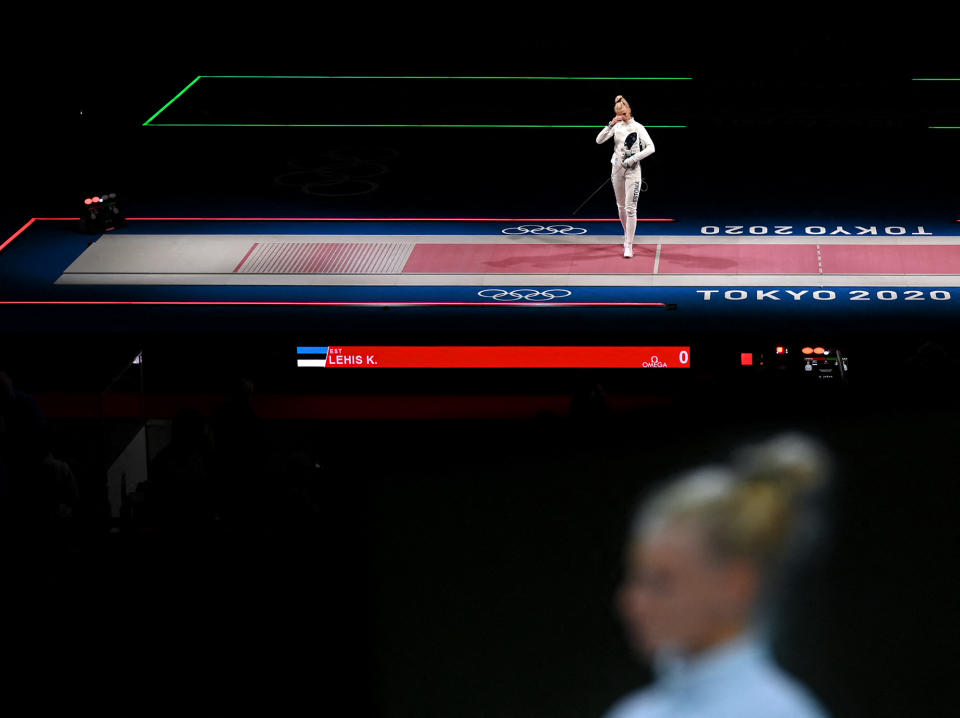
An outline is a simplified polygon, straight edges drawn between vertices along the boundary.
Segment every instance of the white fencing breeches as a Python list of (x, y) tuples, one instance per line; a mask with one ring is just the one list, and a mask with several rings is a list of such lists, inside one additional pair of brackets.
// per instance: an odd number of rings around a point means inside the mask
[(635, 233), (637, 221), (637, 207), (641, 183), (641, 171), (639, 164), (630, 170), (620, 166), (615, 166), (612, 171), (611, 178), (616, 197), (620, 220), (624, 230), (624, 245), (632, 245)]

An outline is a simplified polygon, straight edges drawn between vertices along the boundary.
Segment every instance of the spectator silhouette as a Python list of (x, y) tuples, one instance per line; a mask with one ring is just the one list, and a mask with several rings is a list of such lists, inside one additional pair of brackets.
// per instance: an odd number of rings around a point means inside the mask
[(211, 473), (211, 447), (205, 419), (193, 409), (183, 409), (175, 417), (173, 423), (173, 435), (171, 443), (159, 453), (150, 465), (148, 495), (154, 520), (159, 528), (177, 531), (191, 531), (212, 520), (214, 500)]
[(69, 465), (53, 456), (51, 430), (44, 420), (38, 404), (29, 395), (16, 390), (10, 377), (0, 371), (0, 501), (4, 536), (16, 571), (30, 584), (40, 586), (54, 580), (63, 568), (62, 559), (70, 546), (72, 518), (79, 503), (79, 493), (75, 477)]
[(610, 419), (611, 413), (605, 388), (592, 373), (588, 371), (578, 374), (571, 400), (570, 409), (570, 417), (574, 422), (589, 425), (602, 424)]
[(3, 524), (8, 530), (17, 531), (30, 521), (26, 514), (32, 512), (33, 502), (30, 496), (31, 489), (30, 476), (43, 457), (44, 435), (44, 421), (39, 406), (32, 397), (16, 389), (9, 375), (0, 370), (0, 485), (0, 495), (3, 499)]
[(224, 519), (235, 524), (243, 524), (260, 519), (262, 506), (264, 474), (266, 467), (264, 446), (265, 440), (262, 423), (253, 406), (254, 385), (250, 380), (241, 377), (234, 381), (227, 401), (214, 409), (212, 420), (212, 434), (214, 453), (215, 484), (217, 488), (218, 508)]

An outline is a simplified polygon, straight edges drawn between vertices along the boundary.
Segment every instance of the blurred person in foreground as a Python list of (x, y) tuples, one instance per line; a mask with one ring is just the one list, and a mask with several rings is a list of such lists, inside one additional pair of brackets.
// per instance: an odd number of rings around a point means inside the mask
[(626, 553), (626, 576), (616, 599), (631, 643), (652, 665), (656, 678), (653, 684), (619, 700), (605, 718), (826, 718), (827, 713), (808, 690), (775, 663), (770, 652), (765, 618), (770, 590), (806, 525), (804, 513), (808, 494), (826, 479), (827, 457), (819, 445), (800, 435), (783, 435), (741, 451), (729, 466), (706, 466), (686, 474), (661, 487), (643, 503), (634, 518)]

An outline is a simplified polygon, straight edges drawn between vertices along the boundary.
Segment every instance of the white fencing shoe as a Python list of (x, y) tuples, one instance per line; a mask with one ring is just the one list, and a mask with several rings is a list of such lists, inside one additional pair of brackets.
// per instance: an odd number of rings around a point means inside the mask
[(632, 244), (624, 243), (624, 258), (633, 258)]

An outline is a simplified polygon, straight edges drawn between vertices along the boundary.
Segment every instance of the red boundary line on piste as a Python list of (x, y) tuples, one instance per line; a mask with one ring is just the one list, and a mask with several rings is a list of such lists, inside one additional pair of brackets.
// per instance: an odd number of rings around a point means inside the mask
[(240, 262), (233, 271), (233, 273), (237, 273), (250, 256), (256, 249), (259, 245), (259, 242), (255, 242), (244, 256)]
[[(619, 218), (475, 218), (453, 217), (298, 217), (128, 217), (126, 221), (305, 221), (368, 221), (372, 222), (381, 221), (429, 221), (442, 222), (446, 221), (485, 222), (619, 222)], [(34, 221), (79, 221), (80, 217), (37, 217)], [(676, 222), (674, 218), (638, 218), (637, 222)]]
[(29, 228), (33, 224), (39, 219), (35, 218), (31, 218), (27, 223), (23, 225), (20, 229), (0, 245), (0, 252), (15, 240), (19, 236)]
[(10, 306), (15, 305), (30, 306), (53, 305), (76, 305), (91, 306), (95, 305), (178, 306), (317, 306), (385, 307), (444, 306), (471, 307), (491, 306), (508, 307), (588, 307), (611, 306), (654, 307), (666, 308), (669, 303), (661, 302), (560, 302), (556, 303), (532, 302), (521, 304), (513, 302), (346, 302), (242, 301), (228, 301), (122, 300), (0, 300), (0, 305)]

